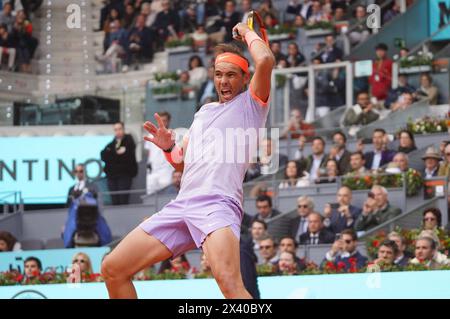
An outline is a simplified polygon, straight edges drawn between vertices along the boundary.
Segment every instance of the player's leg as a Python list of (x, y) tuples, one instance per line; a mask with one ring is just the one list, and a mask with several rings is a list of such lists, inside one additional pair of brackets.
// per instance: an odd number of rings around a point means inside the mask
[(240, 269), (240, 265), (239, 240), (233, 232), (230, 226), (216, 230), (207, 236), (202, 246), (204, 252), (210, 264), (212, 272), (225, 298), (230, 298), (251, 299), (252, 297), (245, 288), (242, 279)]
[(132, 279), (133, 275), (143, 269), (163, 260), (169, 259), (172, 255), (171, 251), (155, 237), (148, 234), (138, 226), (124, 238), (119, 244), (104, 260), (102, 264), (102, 272), (109, 294), (110, 298), (137, 298), (136, 291), (132, 283)]

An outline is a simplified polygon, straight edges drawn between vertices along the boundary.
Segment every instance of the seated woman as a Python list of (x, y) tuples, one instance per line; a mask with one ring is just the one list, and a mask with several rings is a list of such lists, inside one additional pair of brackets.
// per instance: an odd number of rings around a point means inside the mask
[(439, 208), (428, 208), (423, 212), (423, 216), (422, 229), (424, 230), (428, 230), (436, 232), (442, 229), (442, 216), (441, 212)]
[(416, 240), (415, 249), (415, 258), (410, 261), (411, 264), (416, 265), (424, 265), (432, 269), (436, 269), (443, 266), (450, 264), (449, 260), (446, 255), (439, 252), (438, 249), (436, 238), (434, 240), (432, 234), (428, 233), (424, 233), (425, 231), (420, 234), (418, 239)]
[(436, 105), (438, 102), (438, 88), (432, 84), (432, 77), (427, 73), (425, 73), (420, 76), (420, 86), (416, 92), (417, 97), (420, 99), (428, 99), (431, 106), (432, 105)]
[(340, 174), (337, 161), (334, 159), (328, 159), (326, 163), (326, 167), (323, 171), (321, 168), (319, 176), (315, 181), (316, 184), (327, 183), (335, 183), (336, 181), (337, 176), (341, 175)]
[[(292, 160), (287, 163), (285, 170), (284, 181), (280, 182), (279, 188), (282, 189), (292, 187), (297, 187), (308, 186), (309, 184), (308, 180), (304, 173), (302, 172), (301, 171), (299, 163), (296, 161), (292, 161)], [(303, 176), (300, 178), (298, 177)]]
[(293, 252), (287, 251), (285, 251), (280, 253), (280, 255), (278, 263), (276, 266), (276, 272), (281, 275), (295, 275), (299, 272), (297, 270), (296, 257)]
[(416, 144), (415, 141), (414, 136), (410, 131), (406, 130), (401, 130), (398, 134), (399, 143), (398, 152), (406, 153), (406, 154), (411, 152), (417, 150)]
[(21, 251), (21, 245), (14, 236), (10, 233), (6, 231), (0, 231), (0, 252), (2, 252)]

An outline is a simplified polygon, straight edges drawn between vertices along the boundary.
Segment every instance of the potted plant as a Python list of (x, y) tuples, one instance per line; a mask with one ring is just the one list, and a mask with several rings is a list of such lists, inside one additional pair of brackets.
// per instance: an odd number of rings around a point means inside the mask
[(399, 73), (402, 74), (418, 73), (431, 71), (432, 64), (433, 58), (433, 53), (429, 52), (425, 54), (420, 50), (417, 55), (413, 55), (399, 59)]
[(322, 20), (324, 21), (319, 21), (312, 23), (308, 23), (304, 26), (306, 36), (310, 37), (317, 36), (324, 36), (332, 33), (334, 29), (334, 25), (330, 21)]
[(168, 53), (173, 53), (188, 52), (192, 50), (193, 43), (193, 39), (189, 36), (184, 35), (180, 38), (169, 38), (165, 43), (165, 47)]

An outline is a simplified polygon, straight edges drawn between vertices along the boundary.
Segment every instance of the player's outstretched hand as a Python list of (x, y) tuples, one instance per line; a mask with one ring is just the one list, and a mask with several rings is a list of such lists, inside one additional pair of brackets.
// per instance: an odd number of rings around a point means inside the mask
[(154, 116), (157, 122), (158, 127), (152, 123), (148, 121), (144, 123), (143, 128), (151, 135), (144, 136), (144, 140), (154, 143), (155, 145), (164, 150), (169, 149), (174, 143), (174, 134), (172, 130), (166, 128), (160, 116), (156, 112)]

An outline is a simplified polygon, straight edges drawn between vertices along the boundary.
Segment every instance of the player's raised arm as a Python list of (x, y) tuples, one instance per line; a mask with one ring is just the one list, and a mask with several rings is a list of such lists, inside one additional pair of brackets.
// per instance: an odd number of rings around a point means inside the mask
[(250, 85), (251, 93), (261, 100), (265, 104), (268, 100), (270, 94), (271, 82), (271, 74), (275, 64), (275, 59), (272, 52), (265, 42), (253, 31), (244, 23), (239, 23), (233, 28), (234, 39), (244, 41), (247, 45), (255, 65), (255, 72), (251, 80)]
[(183, 171), (184, 167), (184, 163), (183, 159), (184, 153), (183, 149), (186, 143), (187, 142), (183, 143), (183, 148), (181, 148), (176, 145), (174, 136), (172, 130), (166, 128), (160, 116), (155, 112), (155, 118), (158, 124), (158, 127), (152, 123), (148, 121), (144, 123), (144, 129), (152, 135), (144, 136), (144, 140), (154, 143), (157, 146), (162, 149), (166, 158), (176, 171)]

